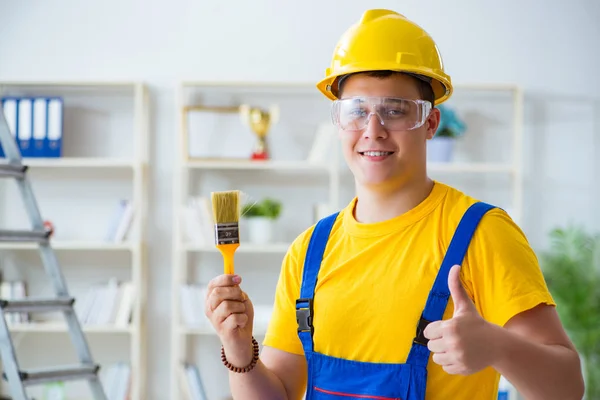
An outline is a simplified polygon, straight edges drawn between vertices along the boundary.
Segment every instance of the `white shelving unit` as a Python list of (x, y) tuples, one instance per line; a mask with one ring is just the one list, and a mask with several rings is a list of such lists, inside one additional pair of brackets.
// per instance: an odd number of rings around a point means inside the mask
[[(137, 82), (0, 82), (0, 96), (60, 96), (64, 102), (62, 153), (60, 158), (23, 158), (23, 163), (29, 166), (28, 174), (43, 218), (52, 221), (55, 231), (51, 242), (71, 293), (80, 303), (91, 286), (105, 283), (112, 278), (133, 283), (135, 294), (130, 325), (82, 325), (95, 361), (101, 364), (102, 378), (111, 364), (123, 361), (131, 366), (131, 399), (146, 399), (146, 348), (145, 315), (147, 271), (146, 262), (146, 239), (149, 150), (148, 146), (149, 100), (147, 86)], [(10, 324), (21, 365), (41, 367), (73, 362), (76, 358), (62, 316), (57, 313), (49, 317), (33, 314), (31, 322)], [(51, 283), (44, 273), (36, 245), (0, 243), (0, 267), (26, 282), (29, 296), (51, 295)], [(0, 183), (1, 208), (0, 224), (17, 229), (29, 229), (29, 221), (12, 181), (5, 180)], [(109, 241), (105, 236), (117, 207), (118, 200), (128, 198), (133, 203), (134, 213), (128, 236), (121, 242)], [(68, 398), (91, 398), (86, 382), (66, 383)], [(42, 387), (35, 387), (29, 392), (38, 398)]]
[[(318, 124), (328, 120), (327, 103), (307, 85), (287, 84), (279, 85), (243, 83), (238, 84), (198, 82), (186, 82), (180, 85), (176, 112), (179, 117), (174, 186), (174, 218), (172, 286), (173, 299), (172, 306), (171, 399), (182, 399), (184, 381), (180, 371), (181, 363), (186, 361), (197, 365), (209, 398), (217, 399), (228, 394), (228, 388), (222, 384), (227, 377), (223, 368), (213, 368), (220, 363), (215, 333), (210, 325), (188, 326), (184, 323), (182, 312), (181, 286), (187, 283), (207, 284), (209, 280), (222, 272), (222, 259), (213, 242), (199, 243), (188, 241), (182, 229), (181, 210), (191, 196), (202, 196), (210, 199), (210, 191), (239, 189), (248, 194), (255, 200), (270, 197), (280, 200), (291, 194), (296, 198), (293, 202), (285, 201), (281, 216), (277, 223), (277, 242), (265, 244), (251, 244), (245, 241), (236, 254), (236, 268), (247, 280), (244, 286), (256, 300), (255, 305), (265, 307), (269, 305), (280, 263), (292, 239), (300, 233), (299, 228), (312, 222), (312, 206), (317, 203), (338, 203), (339, 179), (334, 163), (329, 160), (305, 162)], [(270, 129), (268, 138), (273, 156), (269, 161), (253, 162), (249, 160), (256, 138), (250, 129), (235, 112), (229, 113), (190, 111), (196, 117), (213, 119), (215, 130), (204, 132), (210, 135), (218, 132), (223, 135), (211, 139), (217, 153), (232, 153), (232, 157), (190, 157), (189, 150), (196, 151), (184, 131), (196, 132), (198, 127), (188, 117), (189, 107), (201, 105), (230, 108), (245, 104), (267, 108), (274, 103), (280, 106), (280, 118)], [(266, 324), (257, 324), (255, 331), (257, 335), (265, 334)], [(243, 241), (246, 226), (243, 220), (239, 222)], [(281, 185), (272, 190), (273, 180)], [(307, 117), (307, 107), (314, 113)], [(198, 308), (195, 312), (203, 315), (204, 311)]]
[[(460, 160), (447, 164), (430, 164), (428, 168), (432, 176), (443, 178), (451, 174), (461, 177), (477, 174), (483, 177), (483, 191), (478, 191), (481, 185), (477, 184), (463, 186), (474, 196), (504, 208), (517, 223), (521, 223), (523, 215), (523, 168), (524, 94), (521, 86), (506, 84), (456, 84), (454, 96), (448, 103), (463, 119), (467, 119), (467, 126), (473, 121), (473, 126), (469, 126), (465, 137), (459, 139), (457, 146), (463, 147), (458, 152), (467, 153), (466, 160)], [(500, 191), (506, 193), (502, 197), (494, 187), (498, 183), (492, 178), (500, 178)], [(461, 182), (456, 185), (462, 187)]]
[[(222, 273), (222, 258), (212, 243), (194, 244), (187, 240), (180, 212), (190, 196), (210, 197), (210, 191), (240, 189), (256, 200), (268, 196), (283, 201), (283, 211), (277, 226), (276, 243), (256, 245), (244, 241), (244, 220), (240, 221), (242, 243), (236, 254), (236, 270), (243, 278), (242, 286), (259, 307), (270, 306), (282, 259), (291, 241), (314, 222), (312, 206), (317, 203), (327, 203), (332, 211), (340, 209), (354, 196), (354, 182), (335, 146), (328, 151), (326, 159), (320, 162), (307, 162), (318, 123), (328, 123), (330, 103), (310, 84), (221, 82), (184, 82), (180, 84), (177, 104), (179, 141), (177, 147), (174, 183), (173, 242), (171, 399), (181, 398), (183, 381), (178, 369), (183, 360), (197, 365), (208, 397), (212, 399), (226, 398), (229, 394), (227, 370), (218, 367), (220, 343), (211, 325), (189, 327), (184, 324), (180, 286), (187, 283), (207, 284), (210, 279)], [(499, 85), (457, 85), (453, 100), (448, 103), (469, 121), (474, 121), (465, 137), (458, 140), (454, 162), (448, 163), (430, 163), (428, 167), (431, 176), (506, 208), (518, 221), (522, 211), (522, 177), (521, 162), (523, 103), (522, 92), (518, 87)], [(188, 118), (188, 112), (198, 106), (232, 109), (241, 104), (267, 108), (272, 104), (280, 104), (280, 118), (268, 136), (274, 154), (270, 161), (249, 161), (254, 139), (250, 130), (235, 113), (227, 117), (211, 115), (205, 120)], [(263, 336), (267, 325), (263, 322), (254, 326), (255, 337)], [(189, 154), (201, 154), (200, 150), (215, 151), (198, 160)], [(208, 135), (202, 147), (198, 138), (191, 138), (187, 135)], [(204, 307), (198, 307), (195, 312), (204, 315)]]

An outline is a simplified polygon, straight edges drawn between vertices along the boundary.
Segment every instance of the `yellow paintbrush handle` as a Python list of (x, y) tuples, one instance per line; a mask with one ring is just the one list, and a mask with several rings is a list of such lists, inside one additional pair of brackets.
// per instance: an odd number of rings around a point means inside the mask
[(215, 246), (221, 253), (223, 257), (224, 265), (224, 274), (235, 274), (234, 261), (234, 256), (235, 252), (240, 245), (238, 242), (233, 244), (224, 244)]

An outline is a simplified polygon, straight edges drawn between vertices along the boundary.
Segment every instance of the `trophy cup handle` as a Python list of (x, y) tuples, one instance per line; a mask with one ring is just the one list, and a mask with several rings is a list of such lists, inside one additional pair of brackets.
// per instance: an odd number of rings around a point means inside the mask
[(250, 106), (247, 104), (243, 104), (239, 106), (239, 109), (240, 117), (245, 126), (250, 126), (248, 119), (248, 118), (250, 111)]
[(279, 106), (276, 104), (270, 105), (269, 112), (271, 122), (271, 126), (272, 125), (276, 124), (279, 120), (280, 112)]

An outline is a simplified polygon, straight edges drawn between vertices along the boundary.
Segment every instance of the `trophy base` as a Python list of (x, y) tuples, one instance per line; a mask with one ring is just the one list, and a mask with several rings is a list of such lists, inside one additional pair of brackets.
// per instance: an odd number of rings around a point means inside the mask
[(267, 152), (261, 151), (263, 152), (258, 151), (254, 151), (251, 156), (251, 160), (268, 160), (269, 158), (269, 156)]

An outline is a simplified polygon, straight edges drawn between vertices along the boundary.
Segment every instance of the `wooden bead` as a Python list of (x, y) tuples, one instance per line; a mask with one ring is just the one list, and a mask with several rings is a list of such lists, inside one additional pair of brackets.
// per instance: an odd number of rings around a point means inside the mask
[(230, 370), (237, 373), (245, 373), (251, 371), (256, 365), (259, 359), (259, 345), (253, 336), (252, 338), (253, 352), (253, 357), (251, 363), (247, 366), (243, 368), (233, 366), (227, 359), (222, 345), (221, 349), (221, 359), (224, 365)]

